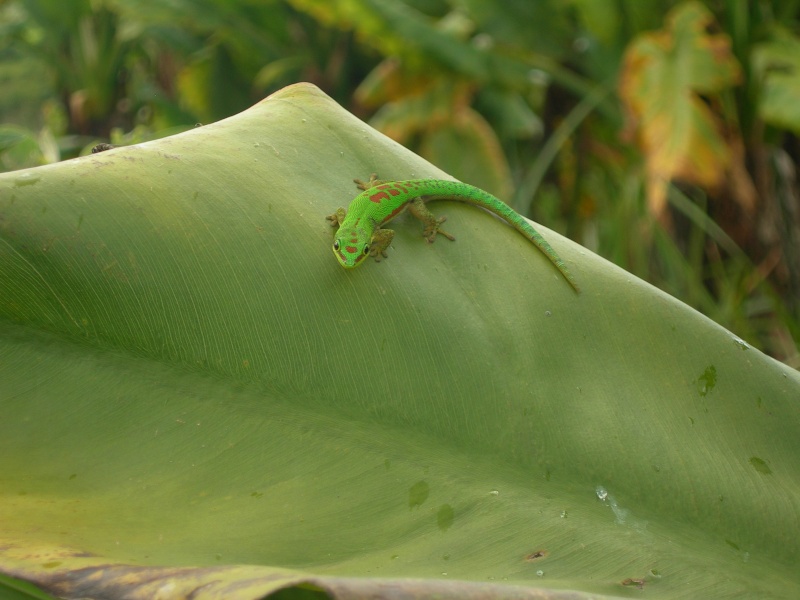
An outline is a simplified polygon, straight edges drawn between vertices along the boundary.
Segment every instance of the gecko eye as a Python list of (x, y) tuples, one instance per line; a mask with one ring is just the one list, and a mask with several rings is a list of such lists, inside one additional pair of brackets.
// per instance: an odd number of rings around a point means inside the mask
[(370, 247), (369, 245), (365, 245), (364, 250), (363, 248), (363, 253), (364, 255), (368, 255), (370, 251)]
[(340, 247), (340, 245), (339, 240), (335, 240), (333, 244), (333, 249), (336, 251), (338, 251)]

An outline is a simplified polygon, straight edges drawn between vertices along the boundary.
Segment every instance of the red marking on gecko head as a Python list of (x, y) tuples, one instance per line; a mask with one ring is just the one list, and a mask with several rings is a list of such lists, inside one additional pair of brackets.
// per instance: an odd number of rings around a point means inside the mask
[(349, 269), (354, 267), (361, 263), (369, 254), (369, 250), (370, 246), (368, 242), (367, 232), (357, 229), (351, 229), (343, 231), (340, 230), (332, 245), (334, 253), (342, 266)]
[(384, 192), (378, 192), (380, 193), (373, 194), (369, 196), (369, 200), (376, 203), (379, 203), (384, 200), (388, 200), (389, 196)]

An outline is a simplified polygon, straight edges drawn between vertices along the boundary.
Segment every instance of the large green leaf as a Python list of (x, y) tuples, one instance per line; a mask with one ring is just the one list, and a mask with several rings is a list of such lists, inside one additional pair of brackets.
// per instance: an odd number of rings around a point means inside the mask
[(356, 193), (350, 180), (376, 171), (386, 179), (445, 175), (359, 121), (310, 85), (287, 88), (238, 116), (169, 138), (0, 177), (0, 571), (64, 597), (255, 598), (287, 585), (353, 598), (403, 589), (420, 594), (558, 597), (548, 589), (580, 589), (587, 593), (657, 597), (797, 597), (800, 550), (800, 377), (682, 304), (542, 227), (584, 288), (577, 296), (544, 257), (511, 228), (470, 206), (438, 203), (458, 241), (424, 244), (418, 224), (400, 218), (390, 260), (345, 272), (333, 258), (326, 216)]

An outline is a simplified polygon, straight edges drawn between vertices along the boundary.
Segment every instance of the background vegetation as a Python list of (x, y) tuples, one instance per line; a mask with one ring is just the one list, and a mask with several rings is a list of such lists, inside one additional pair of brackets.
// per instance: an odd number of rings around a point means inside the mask
[(800, 338), (800, 204), (797, 176), (800, 123), (800, 2), (793, 0), (718, 0), (677, 2), (662, 0), (211, 0), (0, 0), (0, 170), (13, 170), (74, 157), (101, 141), (123, 144), (159, 137), (233, 115), (279, 88), (298, 81), (312, 81), (348, 109), (455, 176), (495, 192), (520, 210), (692, 305), (749, 342), (793, 366), (800, 366), (796, 340)]

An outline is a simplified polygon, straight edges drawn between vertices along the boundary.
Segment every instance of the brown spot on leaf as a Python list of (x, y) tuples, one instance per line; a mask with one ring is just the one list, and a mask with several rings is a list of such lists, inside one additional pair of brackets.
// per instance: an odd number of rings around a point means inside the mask
[(621, 585), (626, 586), (633, 586), (640, 590), (644, 588), (645, 582), (644, 578), (627, 578), (621, 582)]

